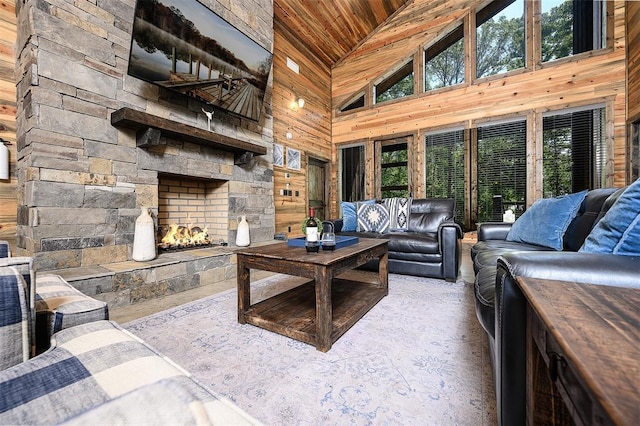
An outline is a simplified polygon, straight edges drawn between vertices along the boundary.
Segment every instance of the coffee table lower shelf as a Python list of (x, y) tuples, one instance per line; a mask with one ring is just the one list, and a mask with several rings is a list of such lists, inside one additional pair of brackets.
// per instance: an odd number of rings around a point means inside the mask
[[(318, 347), (318, 342), (316, 330), (316, 298), (314, 280), (306, 283), (253, 305), (244, 315), (245, 322)], [(349, 329), (386, 295), (385, 289), (375, 284), (341, 279), (334, 279), (331, 286), (332, 318), (331, 343), (333, 343)]]

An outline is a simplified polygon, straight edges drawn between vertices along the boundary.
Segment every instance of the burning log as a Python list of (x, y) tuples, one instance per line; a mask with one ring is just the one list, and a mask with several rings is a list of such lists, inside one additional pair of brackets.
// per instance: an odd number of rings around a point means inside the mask
[(186, 226), (175, 224), (170, 224), (169, 229), (161, 239), (158, 245), (159, 247), (164, 249), (180, 247), (187, 247), (211, 245), (207, 227), (203, 229), (198, 226)]

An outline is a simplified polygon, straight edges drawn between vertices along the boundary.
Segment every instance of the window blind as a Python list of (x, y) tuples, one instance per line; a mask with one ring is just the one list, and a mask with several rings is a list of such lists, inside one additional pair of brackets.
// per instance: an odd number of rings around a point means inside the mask
[(341, 183), (342, 201), (354, 201), (363, 200), (365, 196), (364, 192), (365, 166), (365, 157), (364, 146), (361, 145), (340, 149), (341, 157)]
[(526, 199), (526, 120), (520, 120), (511, 122), (478, 127), (477, 132), (477, 218), (478, 222), (489, 221), (502, 221), (502, 212), (508, 208), (514, 209), (517, 217), (524, 211)]
[(605, 108), (594, 108), (581, 111), (551, 115), (543, 117), (543, 185), (544, 197), (551, 197), (578, 192), (585, 189), (601, 188), (604, 184), (606, 159), (605, 115)]
[(434, 134), (425, 135), (425, 185), (427, 197), (442, 198), (454, 198), (456, 203), (455, 218), (456, 222), (465, 225), (465, 191), (464, 187), (465, 181), (464, 150), (464, 129)]

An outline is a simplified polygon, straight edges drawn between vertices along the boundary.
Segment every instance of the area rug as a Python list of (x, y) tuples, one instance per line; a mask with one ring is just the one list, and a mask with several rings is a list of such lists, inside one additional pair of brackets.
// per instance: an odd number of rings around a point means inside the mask
[[(472, 286), (461, 281), (450, 283), (440, 280), (389, 274), (389, 294), (338, 340), (327, 353), (318, 352), (314, 347), (251, 325), (240, 325), (237, 321), (237, 292), (230, 290), (127, 323), (125, 327), (190, 372), (196, 380), (232, 401), (266, 425), (435, 425), (442, 424), (495, 425), (495, 399), (485, 338), (475, 317)], [(299, 283), (299, 279), (282, 275), (275, 275), (252, 284), (252, 303), (263, 298)]]

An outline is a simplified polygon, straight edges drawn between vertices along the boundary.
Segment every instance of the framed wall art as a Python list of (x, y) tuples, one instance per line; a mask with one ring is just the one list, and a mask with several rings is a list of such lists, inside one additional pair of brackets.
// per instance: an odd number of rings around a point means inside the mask
[(283, 167), (284, 165), (284, 153), (283, 146), (279, 144), (274, 144), (273, 147), (273, 165)]
[(301, 164), (301, 155), (300, 151), (292, 148), (287, 148), (286, 157), (287, 164), (287, 168), (294, 170), (300, 170)]

